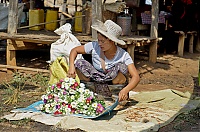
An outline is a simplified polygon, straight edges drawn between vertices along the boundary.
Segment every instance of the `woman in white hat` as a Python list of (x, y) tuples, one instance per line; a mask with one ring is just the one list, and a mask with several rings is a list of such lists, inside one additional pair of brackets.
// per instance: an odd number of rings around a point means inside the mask
[[(140, 79), (137, 71), (134, 65), (134, 63), (128, 52), (116, 45), (118, 44), (125, 45), (125, 43), (123, 40), (119, 40), (118, 37), (121, 35), (122, 31), (121, 27), (112, 21), (110, 20), (106, 20), (105, 23), (98, 21), (91, 27), (96, 30), (98, 34), (98, 41), (90, 42), (84, 45), (78, 46), (71, 50), (70, 55), (69, 64), (68, 77), (75, 77), (76, 73), (77, 73), (81, 81), (95, 81), (96, 91), (98, 93), (103, 94), (107, 96), (112, 96), (109, 92), (107, 83), (112, 82), (112, 84), (121, 84), (128, 83), (119, 93), (119, 102), (122, 101), (127, 100), (129, 91), (136, 87)], [(87, 61), (83, 59), (78, 59), (74, 65), (74, 63), (76, 58), (78, 54), (91, 54), (92, 58), (92, 64)], [(130, 80), (126, 79), (126, 74), (129, 74), (131, 78)], [(106, 86), (108, 89), (105, 89)]]

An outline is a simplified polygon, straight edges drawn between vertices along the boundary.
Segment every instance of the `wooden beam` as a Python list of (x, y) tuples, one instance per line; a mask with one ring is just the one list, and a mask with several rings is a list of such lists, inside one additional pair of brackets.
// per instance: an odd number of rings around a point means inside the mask
[(7, 65), (1, 65), (0, 63), (0, 70), (5, 71), (7, 71), (7, 69), (14, 71), (23, 70), (21, 71), (26, 71), (39, 72), (46, 73), (50, 73), (50, 71), (45, 69), (32, 68), (24, 67), (15, 66)]

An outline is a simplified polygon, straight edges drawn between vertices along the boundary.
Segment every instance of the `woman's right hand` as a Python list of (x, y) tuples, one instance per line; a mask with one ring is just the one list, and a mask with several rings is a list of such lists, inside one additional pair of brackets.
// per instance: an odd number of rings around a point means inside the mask
[(69, 67), (68, 74), (67, 72), (67, 77), (75, 78), (76, 76), (76, 74), (75, 67)]

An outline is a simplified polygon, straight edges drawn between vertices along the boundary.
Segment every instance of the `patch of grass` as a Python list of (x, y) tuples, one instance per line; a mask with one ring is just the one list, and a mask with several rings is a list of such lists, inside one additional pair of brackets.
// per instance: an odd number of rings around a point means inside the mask
[(46, 91), (47, 85), (48, 87), (49, 76), (47, 75), (41, 74), (43, 73), (39, 73), (37, 74), (36, 74), (30, 77), (29, 80), (31, 82), (35, 85), (41, 88), (42, 91)]
[(39, 89), (44, 92), (48, 86), (49, 77), (48, 76), (41, 73), (33, 74), (28, 74), (17, 72), (13, 74), (13, 79), (9, 82), (3, 82), (3, 88), (4, 88), (7, 95), (7, 100), (3, 103), (6, 104), (14, 104), (18, 102), (18, 100), (20, 97), (21, 90), (23, 90), (26, 85), (27, 84), (36, 86), (42, 89)]
[(14, 121), (10, 121), (4, 118), (2, 119), (0, 119), (0, 123), (6, 123), (7, 122), (13, 125), (20, 126), (25, 126), (30, 122), (32, 122), (32, 119), (28, 118), (25, 118), (21, 120)]

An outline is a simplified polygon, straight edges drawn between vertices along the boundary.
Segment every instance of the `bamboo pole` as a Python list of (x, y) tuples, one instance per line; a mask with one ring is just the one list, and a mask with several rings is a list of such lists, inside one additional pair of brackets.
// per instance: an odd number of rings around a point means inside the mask
[(53, 23), (61, 21), (70, 20), (68, 19), (73, 19), (81, 17), (82, 17), (86, 16), (85, 15), (74, 17), (58, 20), (55, 20), (48, 22), (41, 23), (33, 25), (20, 27), (16, 29), (21, 29), (28, 28), (32, 27), (46, 24)]
[(68, 14), (65, 12), (60, 11), (59, 13), (61, 13), (66, 16), (70, 18), (71, 18), (73, 17), (69, 14)]

